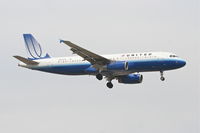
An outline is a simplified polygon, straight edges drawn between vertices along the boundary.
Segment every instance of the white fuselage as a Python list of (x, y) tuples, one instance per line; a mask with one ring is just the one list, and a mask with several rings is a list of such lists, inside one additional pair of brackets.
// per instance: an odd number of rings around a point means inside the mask
[[(129, 62), (130, 66), (129, 66), (128, 70), (115, 70), (115, 73), (119, 74), (120, 72), (123, 75), (130, 73), (136, 72), (151, 71), (161, 71), (163, 67), (163, 70), (168, 70), (175, 69), (183, 66), (185, 61), (184, 61), (176, 56), (175, 54), (164, 52), (145, 52), (141, 53), (127, 53), (123, 54), (103, 55), (103, 57), (115, 61), (122, 61)], [(84, 60), (82, 57), (77, 56), (73, 56), (71, 57), (57, 57), (53, 58), (41, 59), (35, 60), (40, 63), (37, 66), (33, 65), (27, 65), (23, 63), (18, 64), (20, 65), (20, 66), (32, 69), (54, 73), (70, 75), (74, 75), (91, 74), (91, 72), (85, 73), (85, 70), (82, 74), (80, 70), (79, 71), (79, 66), (81, 70), (86, 69), (92, 66), (89, 62)], [(132, 66), (131, 63), (135, 63), (135, 69), (133, 64)], [(106, 70), (106, 66), (105, 68), (102, 68), (102, 70)], [(175, 64), (171, 64), (174, 60)], [(84, 67), (80, 67), (84, 65), (87, 65)], [(71, 70), (73, 72), (70, 72), (70, 68)], [(76, 70), (78, 71), (76, 74)], [(179, 63), (181, 62), (182, 64)], [(147, 66), (142, 66), (145, 65)], [(68, 67), (71, 66), (73, 67)], [(73, 68), (74, 65), (74, 70)], [(59, 70), (60, 67), (60, 72)], [(66, 70), (67, 72), (64, 71)], [(96, 73), (95, 71), (94, 74)]]

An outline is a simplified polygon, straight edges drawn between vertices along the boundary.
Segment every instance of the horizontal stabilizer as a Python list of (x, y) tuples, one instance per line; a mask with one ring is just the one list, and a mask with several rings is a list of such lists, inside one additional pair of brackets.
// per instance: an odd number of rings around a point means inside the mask
[(12, 56), (15, 58), (28, 65), (38, 65), (39, 63), (35, 61), (29, 60), (23, 57), (19, 56)]

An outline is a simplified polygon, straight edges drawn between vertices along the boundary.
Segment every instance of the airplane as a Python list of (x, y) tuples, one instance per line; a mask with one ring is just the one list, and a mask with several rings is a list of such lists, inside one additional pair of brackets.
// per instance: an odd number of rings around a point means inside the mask
[(25, 45), (29, 55), (29, 57), (27, 58), (20, 56), (13, 56), (21, 62), (18, 65), (18, 66), (30, 69), (35, 70), (57, 74), (68, 75), (91, 75), (96, 76), (97, 80), (102, 80), (104, 77), (107, 81), (106, 87), (113, 88), (112, 80), (116, 79), (119, 83), (128, 84), (137, 84), (142, 83), (143, 79), (141, 72), (152, 72), (156, 71), (160, 72), (160, 77), (161, 81), (165, 81), (164, 72), (165, 71), (181, 68), (186, 65), (186, 61), (180, 58), (176, 54), (165, 52), (151, 52), (133, 53), (129, 53), (106, 55), (100, 55), (90, 51), (75, 44), (69, 41), (61, 40), (59, 42), (69, 46), (71, 51), (79, 56), (63, 57), (50, 57), (47, 52), (44, 56), (41, 46), (33, 36), (32, 34), (23, 34), (24, 42), (25, 40)]

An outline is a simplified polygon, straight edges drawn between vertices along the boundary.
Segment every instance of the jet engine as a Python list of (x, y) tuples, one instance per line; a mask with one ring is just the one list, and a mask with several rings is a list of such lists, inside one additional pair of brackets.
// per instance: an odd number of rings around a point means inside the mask
[(119, 83), (130, 84), (134, 84), (141, 83), (143, 79), (143, 75), (139, 74), (131, 74), (127, 75), (118, 77), (118, 81)]
[(116, 61), (118, 62), (114, 62), (107, 65), (107, 70), (128, 70), (128, 62), (124, 61)]

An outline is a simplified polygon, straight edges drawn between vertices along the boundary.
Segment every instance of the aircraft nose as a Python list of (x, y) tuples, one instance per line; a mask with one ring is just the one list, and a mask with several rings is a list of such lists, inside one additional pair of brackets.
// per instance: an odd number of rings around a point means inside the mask
[(182, 60), (178, 60), (177, 63), (180, 67), (182, 67), (186, 65), (186, 61), (181, 59)]

